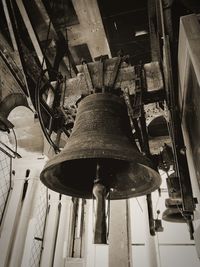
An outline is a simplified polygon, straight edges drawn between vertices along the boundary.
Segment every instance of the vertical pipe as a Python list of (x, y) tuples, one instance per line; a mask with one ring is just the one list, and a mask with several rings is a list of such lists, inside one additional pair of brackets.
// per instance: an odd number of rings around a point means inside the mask
[(147, 207), (148, 211), (149, 225), (150, 234), (153, 236), (155, 236), (155, 230), (154, 223), (153, 212), (152, 201), (151, 194), (148, 194), (147, 197)]

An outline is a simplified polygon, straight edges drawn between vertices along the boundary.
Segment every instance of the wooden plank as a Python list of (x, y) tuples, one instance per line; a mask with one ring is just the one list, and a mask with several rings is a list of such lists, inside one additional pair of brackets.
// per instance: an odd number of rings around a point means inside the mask
[(99, 60), (97, 67), (97, 74), (98, 72), (97, 77), (97, 79), (95, 88), (102, 89), (104, 86), (104, 63), (100, 61)]
[(84, 74), (88, 89), (88, 94), (89, 94), (94, 91), (94, 89), (92, 77), (89, 69), (87, 63), (84, 63), (83, 66), (83, 70)]
[(110, 220), (109, 244), (109, 266), (112, 267), (128, 267), (132, 266), (131, 261), (132, 263), (131, 243), (130, 226), (130, 221), (129, 200), (114, 200), (116, 201), (111, 201)]
[(108, 85), (109, 88), (114, 88), (114, 86), (115, 86), (118, 74), (122, 60), (121, 56), (120, 58), (119, 56), (118, 59), (117, 57), (114, 65), (114, 68), (109, 78)]
[[(78, 66), (79, 74), (75, 78), (67, 79), (66, 84), (66, 88), (64, 104), (65, 105), (73, 104), (81, 95), (86, 95), (90, 93), (90, 91), (96, 88), (101, 88), (109, 85), (110, 78), (113, 73), (114, 65), (115, 60), (111, 59), (107, 59), (104, 63), (95, 62), (87, 63), (87, 70), (83, 71), (86, 66), (82, 65)], [(129, 65), (123, 62), (119, 71), (114, 88), (116, 89), (119, 88), (124, 89), (128, 88), (130, 95), (135, 94), (135, 71), (134, 67)], [(103, 76), (102, 74), (103, 71)], [(89, 76), (89, 81), (88, 79)]]
[(29, 17), (27, 13), (23, 3), (22, 0), (16, 0), (16, 3), (18, 7), (23, 20), (28, 32), (33, 45), (36, 52), (39, 60), (42, 66), (42, 63), (43, 65), (43, 69), (47, 69), (45, 61), (43, 62), (43, 53), (39, 44), (38, 39), (35, 33), (31, 23), (29, 19)]
[(79, 98), (81, 98), (82, 95), (87, 95), (88, 93), (88, 87), (86, 82), (85, 77), (83, 73), (81, 73), (75, 78), (74, 78), (66, 80), (66, 90), (64, 100), (64, 106), (67, 106), (74, 105)]
[[(119, 88), (122, 82), (129, 81), (134, 81), (135, 79), (135, 71), (134, 66), (131, 66), (123, 62), (120, 67), (116, 81), (114, 88)], [(104, 82), (103, 80), (104, 86), (109, 86), (109, 82), (112, 75), (113, 75), (114, 65), (116, 58), (112, 58), (112, 59), (105, 60), (104, 65)], [(94, 89), (95, 88), (99, 88), (99, 62), (92, 62), (87, 64), (90, 74)], [(83, 66), (78, 66), (79, 72), (83, 72)]]
[(7, 4), (5, 0), (2, 0), (2, 4), (3, 6), (4, 12), (6, 19), (10, 36), (14, 50), (15, 51), (19, 50), (18, 49), (14, 34), (13, 28), (12, 25), (10, 18), (8, 9)]
[(97, 0), (83, 0), (75, 1), (77, 0), (72, 0), (72, 2), (80, 23), (79, 25), (74, 25), (68, 28), (69, 46), (73, 46), (81, 44), (86, 43), (89, 49), (90, 53), (93, 58), (103, 55), (107, 55), (111, 58), (111, 54), (107, 39), (104, 28)]
[(164, 86), (163, 81), (161, 70), (158, 62), (152, 62), (144, 65), (145, 75), (146, 75), (147, 91), (157, 91), (163, 89)]

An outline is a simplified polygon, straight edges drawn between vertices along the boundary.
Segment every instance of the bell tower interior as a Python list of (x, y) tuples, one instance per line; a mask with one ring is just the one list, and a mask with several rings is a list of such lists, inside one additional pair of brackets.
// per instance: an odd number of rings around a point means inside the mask
[(200, 111), (199, 105), (200, 87), (200, 0), (126, 0), (122, 1), (90, 0), (0, 0), (0, 256), (0, 267), (190, 267), (198, 267), (200, 263)]

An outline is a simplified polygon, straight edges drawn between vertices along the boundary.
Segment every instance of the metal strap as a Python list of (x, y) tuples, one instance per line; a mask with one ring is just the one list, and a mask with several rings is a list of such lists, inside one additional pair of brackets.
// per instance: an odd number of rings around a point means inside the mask
[(94, 90), (93, 84), (89, 70), (87, 63), (84, 62), (83, 65), (83, 69), (85, 77), (85, 78), (87, 85), (89, 93), (90, 95), (90, 93), (95, 91)]
[(117, 79), (118, 73), (122, 62), (122, 58), (120, 55), (117, 59), (114, 67), (113, 72), (110, 78), (108, 85), (109, 88), (113, 89), (115, 85)]

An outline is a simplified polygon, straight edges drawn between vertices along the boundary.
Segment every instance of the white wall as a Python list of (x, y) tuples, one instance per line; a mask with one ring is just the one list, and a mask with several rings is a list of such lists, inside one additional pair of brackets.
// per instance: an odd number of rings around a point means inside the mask
[[(40, 266), (48, 267), (52, 266), (57, 267), (67, 266), (76, 267), (109, 267), (109, 245), (93, 245), (93, 230), (94, 222), (92, 201), (87, 201), (85, 213), (85, 253), (83, 258), (69, 258), (68, 252), (70, 233), (70, 226), (72, 210), (72, 203), (69, 197), (64, 196), (60, 199), (58, 194), (48, 189), (48, 196), (46, 187), (39, 180), (39, 175), (45, 163), (45, 158), (37, 155), (28, 156), (14, 161), (13, 169), (17, 172), (13, 178), (13, 188), (11, 193), (2, 225), (0, 231), (0, 249), (1, 253), (0, 262), (0, 267), (17, 267), (38, 266), (40, 259)], [(130, 200), (131, 241), (132, 245), (132, 259), (134, 267), (169, 267), (173, 266), (180, 267), (196, 267), (200, 265), (194, 244), (189, 238), (189, 233), (186, 224), (178, 224), (163, 222), (164, 232), (157, 234), (155, 238), (149, 235), (148, 222), (146, 204), (146, 197), (138, 197), (140, 198)], [(161, 212), (160, 217), (165, 208), (164, 202), (167, 197), (165, 177), (163, 177), (163, 183), (161, 187), (163, 192), (161, 198), (156, 191), (153, 195), (154, 217), (158, 208)], [(21, 200), (25, 176), (25, 172), (28, 167), (31, 170), (26, 197), (22, 203)], [(47, 203), (48, 209), (44, 235), (44, 239), (43, 233)], [(59, 220), (58, 206), (61, 202), (61, 211)], [(119, 250), (114, 253), (119, 254), (123, 252)], [(43, 239), (43, 241), (35, 239), (35, 237)], [(122, 214), (120, 210), (117, 211)]]

